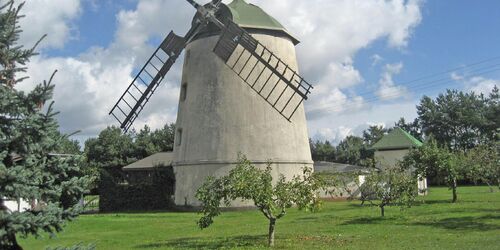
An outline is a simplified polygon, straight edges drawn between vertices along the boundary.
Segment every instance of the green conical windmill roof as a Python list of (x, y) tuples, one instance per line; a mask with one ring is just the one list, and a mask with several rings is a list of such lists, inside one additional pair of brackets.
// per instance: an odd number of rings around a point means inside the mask
[(410, 148), (419, 147), (423, 144), (419, 140), (414, 137), (407, 132), (397, 126), (395, 129), (388, 134), (383, 136), (379, 141), (372, 146), (372, 148), (378, 150), (401, 149), (405, 149)]
[(229, 4), (227, 6), (231, 12), (233, 19), (233, 21), (243, 28), (259, 29), (264, 30), (271, 30), (281, 32), (290, 38), (291, 38), (294, 44), (298, 44), (300, 41), (293, 36), (274, 18), (268, 14), (259, 7), (255, 5), (247, 3), (245, 0), (234, 0)]

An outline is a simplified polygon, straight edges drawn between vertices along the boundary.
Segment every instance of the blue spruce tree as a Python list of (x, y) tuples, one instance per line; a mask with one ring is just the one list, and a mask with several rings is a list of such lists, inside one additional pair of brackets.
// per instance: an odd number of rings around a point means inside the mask
[[(78, 203), (88, 185), (88, 178), (84, 176), (81, 166), (82, 161), (81, 156), (75, 155), (60, 157), (57, 153), (61, 152), (61, 143), (68, 138), (59, 133), (56, 119), (51, 100), (54, 88), (51, 83), (52, 77), (48, 82), (44, 81), (28, 93), (23, 92), (16, 89), (16, 84), (27, 78), (17, 76), (26, 71), (26, 64), (32, 56), (36, 55), (34, 49), (25, 49), (17, 43), (21, 30), (17, 21), (22, 17), (19, 12), (23, 5), (15, 5), (13, 0), (8, 1), (0, 0), (0, 249), (23, 249), (19, 245), (16, 238), (47, 232), (52, 234), (61, 230), (64, 222), (73, 218), (80, 213)], [(25, 200), (36, 204), (29, 209), (22, 211), (10, 211), (4, 203), (9, 200)]]

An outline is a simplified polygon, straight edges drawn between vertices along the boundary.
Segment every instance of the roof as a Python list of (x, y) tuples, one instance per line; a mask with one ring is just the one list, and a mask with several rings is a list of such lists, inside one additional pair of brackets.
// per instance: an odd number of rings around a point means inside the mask
[[(234, 0), (230, 3), (221, 5), (217, 14), (219, 17), (228, 18), (243, 28), (248, 29), (267, 31), (271, 31), (280, 35), (290, 38), (293, 43), (296, 45), (301, 42), (287, 31), (282, 24), (259, 7), (253, 4), (248, 3), (244, 0)], [(215, 34), (213, 25), (210, 25), (198, 34), (198, 37), (203, 37), (205, 33), (211, 35)]]
[(272, 30), (280, 31), (290, 36), (295, 44), (299, 43), (298, 39), (293, 36), (284, 28), (282, 24), (259, 7), (253, 4), (249, 4), (244, 0), (234, 0), (229, 4), (227, 6), (233, 15), (233, 21), (243, 28), (250, 28)]
[(321, 173), (344, 173), (361, 172), (368, 173), (369, 171), (370, 173), (369, 168), (361, 166), (331, 162), (321, 161), (316, 161), (318, 162), (314, 162), (314, 172)]
[(371, 147), (374, 149), (379, 150), (402, 149), (407, 149), (415, 147), (420, 147), (423, 143), (402, 129), (398, 127), (394, 128), (389, 134), (385, 135), (376, 143)]
[(122, 168), (122, 170), (127, 171), (149, 170), (159, 166), (171, 166), (174, 158), (174, 156), (173, 152), (160, 152), (162, 153), (157, 153), (138, 161), (131, 164)]

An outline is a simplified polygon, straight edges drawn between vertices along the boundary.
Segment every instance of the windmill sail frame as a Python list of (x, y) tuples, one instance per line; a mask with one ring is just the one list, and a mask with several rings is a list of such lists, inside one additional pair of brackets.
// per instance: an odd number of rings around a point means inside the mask
[(308, 96), (313, 88), (309, 83), (271, 51), (253, 37), (246, 31), (230, 20), (228, 19), (224, 21), (225, 26), (213, 51), (216, 55), (224, 61), (228, 67), (232, 70), (267, 102), (286, 119), (290, 121), (292, 117), (303, 101), (308, 99)]
[(127, 132), (133, 123), (150, 99), (152, 95), (156, 90), (167, 73), (175, 62), (179, 55), (182, 51), (186, 44), (186, 39), (177, 35), (171, 31), (142, 68), (112, 109), (109, 114), (113, 116), (120, 124), (120, 128)]

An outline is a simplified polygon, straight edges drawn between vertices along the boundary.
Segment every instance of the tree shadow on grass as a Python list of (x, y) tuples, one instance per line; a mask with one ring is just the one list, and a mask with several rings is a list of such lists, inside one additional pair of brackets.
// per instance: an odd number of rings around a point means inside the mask
[(418, 200), (413, 203), (412, 206), (423, 206), (427, 205), (442, 204), (453, 204), (451, 200), (452, 199), (446, 200), (429, 200), (421, 199), (423, 200)]
[(445, 218), (440, 220), (434, 221), (428, 222), (430, 221), (412, 223), (412, 225), (428, 226), (447, 229), (452, 230), (475, 231), (483, 231), (500, 230), (500, 225), (491, 224), (483, 222), (485, 220), (500, 220), (500, 216), (496, 215), (488, 215), (484, 216), (480, 216), (476, 217), (471, 216), (465, 217), (459, 217)]
[(358, 218), (346, 221), (341, 224), (342, 225), (362, 224), (377, 224), (384, 221), (391, 220), (391, 218), (387, 218), (379, 216), (380, 217), (366, 217)]
[(255, 236), (242, 236), (210, 238), (194, 237), (186, 238), (182, 238), (158, 242), (159, 243), (154, 243), (138, 245), (133, 248), (138, 249), (146, 249), (163, 247), (167, 247), (177, 249), (222, 249), (220, 248), (230, 249), (240, 247), (246, 248), (255, 247), (262, 247), (266, 246), (267, 242), (267, 235), (259, 235)]

